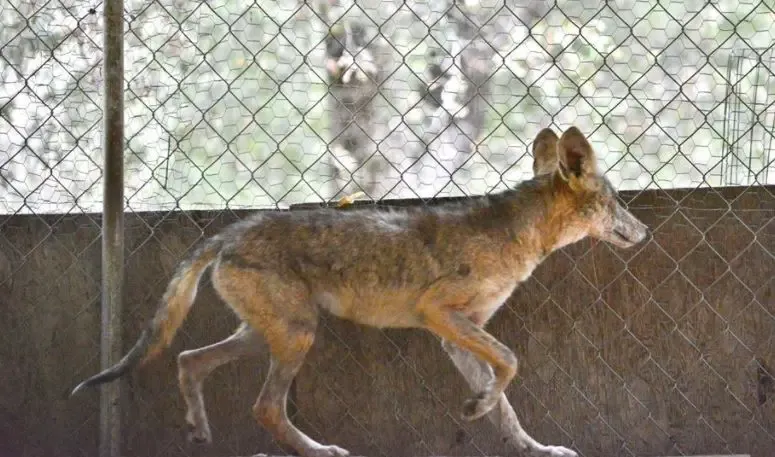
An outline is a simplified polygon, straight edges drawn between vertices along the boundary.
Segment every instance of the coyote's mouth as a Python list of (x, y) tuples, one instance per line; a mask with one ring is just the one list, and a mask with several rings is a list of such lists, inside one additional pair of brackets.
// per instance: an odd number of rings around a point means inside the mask
[(628, 247), (637, 243), (623, 231), (615, 228), (611, 232), (613, 236), (611, 241), (615, 242), (615, 244), (619, 244), (622, 247)]
[(617, 229), (614, 229), (613, 232), (615, 235), (623, 241), (629, 243), (631, 243), (632, 242), (628, 236), (624, 233), (621, 231)]

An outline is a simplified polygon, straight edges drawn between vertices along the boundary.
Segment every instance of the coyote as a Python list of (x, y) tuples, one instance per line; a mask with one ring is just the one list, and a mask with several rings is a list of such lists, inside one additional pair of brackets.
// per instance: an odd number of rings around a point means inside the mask
[(650, 230), (617, 202), (615, 190), (598, 170), (594, 150), (579, 129), (570, 126), (559, 138), (550, 128), (541, 130), (533, 143), (534, 177), (500, 193), (434, 206), (385, 210), (361, 209), (346, 211), (325, 208), (309, 210), (260, 213), (228, 227), (202, 244), (179, 267), (165, 293), (157, 313), (132, 349), (114, 366), (80, 383), (73, 392), (116, 379), (151, 359), (169, 345), (193, 303), (201, 275), (211, 264), (214, 289), (243, 321), (232, 336), (209, 346), (183, 352), (178, 356), (180, 388), (186, 403), (191, 442), (212, 441), (202, 394), (202, 382), (211, 371), (227, 362), (259, 352), (267, 344), (271, 357), (269, 372), (253, 409), (256, 418), (278, 442), (290, 446), (304, 457), (341, 457), (350, 455), (344, 448), (319, 443), (298, 429), (285, 414), (288, 390), (315, 338), (319, 316), (322, 310), (357, 323), (379, 327), (426, 329), (441, 338), (442, 346), (476, 394), (463, 403), (462, 419), (470, 421), (488, 415), (515, 449), (533, 457), (570, 457), (578, 455), (569, 448), (539, 444), (522, 428), (504, 392), (517, 373), (516, 354), (484, 330), (484, 325), (548, 254), (589, 235), (626, 249), (646, 239)]

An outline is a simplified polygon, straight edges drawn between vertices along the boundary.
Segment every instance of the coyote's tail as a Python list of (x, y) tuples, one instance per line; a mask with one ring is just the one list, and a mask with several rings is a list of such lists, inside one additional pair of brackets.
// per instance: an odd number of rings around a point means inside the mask
[(175, 275), (169, 284), (159, 307), (149, 326), (143, 331), (138, 340), (129, 352), (115, 365), (89, 378), (76, 386), (71, 395), (75, 394), (85, 388), (112, 381), (128, 373), (131, 369), (152, 359), (170, 344), (176, 332), (183, 322), (191, 307), (196, 295), (200, 278), (209, 265), (214, 261), (222, 245), (221, 240), (215, 237), (208, 240), (179, 265)]

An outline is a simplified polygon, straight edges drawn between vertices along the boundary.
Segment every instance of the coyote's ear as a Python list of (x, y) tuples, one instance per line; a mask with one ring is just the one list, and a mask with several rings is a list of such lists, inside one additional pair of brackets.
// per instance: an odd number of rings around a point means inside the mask
[(543, 128), (537, 135), (532, 146), (532, 151), (534, 159), (533, 166), (534, 177), (553, 172), (557, 169), (558, 164), (557, 147), (557, 143), (559, 139), (555, 132), (549, 128)]
[(578, 178), (585, 176), (590, 176), (596, 174), (597, 169), (596, 162), (596, 158), (592, 147), (579, 129), (574, 126), (569, 128), (563, 133), (558, 142), (557, 147), (560, 169), (568, 177), (574, 176)]

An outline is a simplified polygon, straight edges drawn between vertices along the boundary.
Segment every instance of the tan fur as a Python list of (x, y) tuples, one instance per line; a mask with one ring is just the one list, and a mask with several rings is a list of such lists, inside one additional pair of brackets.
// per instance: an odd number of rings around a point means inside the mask
[(191, 307), (195, 298), (201, 276), (205, 270), (218, 255), (217, 249), (205, 248), (202, 252), (190, 265), (183, 269), (183, 274), (179, 274), (173, 279), (168, 287), (163, 300), (166, 306), (159, 308), (152, 324), (153, 328), (158, 329), (158, 336), (148, 349), (147, 353), (141, 364), (151, 360), (171, 343), (177, 330), (181, 326)]
[(536, 177), (500, 194), (430, 207), (394, 210), (358, 209), (346, 211), (324, 209), (260, 214), (229, 227), (208, 242), (179, 268), (150, 327), (120, 364), (83, 382), (75, 390), (116, 379), (169, 343), (190, 308), (201, 272), (212, 262), (213, 287), (244, 321), (233, 336), (213, 345), (179, 354), (179, 384), (186, 402), (191, 441), (209, 442), (211, 437), (201, 391), (204, 378), (221, 364), (259, 352), (263, 340), (271, 353), (270, 371), (253, 409), (256, 419), (279, 441), (296, 449), (303, 457), (341, 457), (349, 454), (342, 448), (318, 443), (298, 429), (286, 415), (286, 398), (291, 384), (315, 338), (320, 313), (324, 311), (364, 325), (426, 329), (440, 337), (444, 348), (476, 394), (464, 403), (462, 417), (468, 421), (487, 415), (516, 448), (536, 457), (573, 457), (577, 453), (562, 447), (541, 445), (524, 431), (503, 392), (517, 373), (518, 358), (483, 328), (512, 292), (550, 252), (590, 235), (626, 248), (640, 242), (647, 234), (647, 228), (617, 203), (613, 189), (597, 171), (593, 150), (579, 130), (572, 126), (559, 138), (548, 128), (540, 132), (533, 147)]

